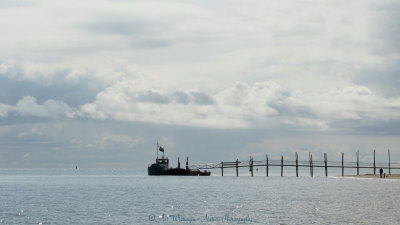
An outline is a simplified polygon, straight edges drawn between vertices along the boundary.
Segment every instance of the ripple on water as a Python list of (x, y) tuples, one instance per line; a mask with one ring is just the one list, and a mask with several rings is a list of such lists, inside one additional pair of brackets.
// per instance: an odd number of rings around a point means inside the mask
[[(153, 224), (152, 215), (162, 222), (158, 224), (181, 224), (177, 221), (170, 221), (174, 218), (198, 219), (190, 224), (205, 224), (204, 217), (225, 218), (251, 218), (251, 224), (371, 224), (396, 224), (400, 219), (396, 209), (400, 208), (400, 181), (383, 182), (379, 180), (340, 179), (336, 178), (282, 177), (154, 177), (131, 175), (126, 171), (120, 172), (116, 170), (112, 172), (106, 171), (80, 171), (79, 176), (68, 171), (45, 171), (38, 174), (34, 171), (24, 171), (23, 175), (8, 170), (2, 171), (0, 187), (0, 223), (7, 224)], [(220, 224), (222, 221), (210, 221), (206, 224)], [(169, 221), (162, 221), (166, 215)]]

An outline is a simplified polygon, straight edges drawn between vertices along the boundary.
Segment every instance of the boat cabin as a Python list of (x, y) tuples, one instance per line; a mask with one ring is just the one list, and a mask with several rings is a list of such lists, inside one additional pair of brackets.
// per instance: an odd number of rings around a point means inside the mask
[(167, 158), (161, 157), (163, 158), (157, 158), (156, 160), (156, 164), (166, 164), (168, 167), (169, 163), (169, 159)]

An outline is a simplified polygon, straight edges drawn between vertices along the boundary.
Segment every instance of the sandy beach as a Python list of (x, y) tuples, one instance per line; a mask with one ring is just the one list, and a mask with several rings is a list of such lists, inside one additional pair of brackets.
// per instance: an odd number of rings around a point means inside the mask
[[(346, 177), (363, 178), (376, 178), (380, 179), (380, 175), (379, 174), (373, 175), (375, 174), (363, 174), (361, 175), (347, 175), (343, 176)], [(385, 178), (381, 178), (384, 179), (400, 179), (400, 174), (390, 174), (392, 175), (386, 174)]]

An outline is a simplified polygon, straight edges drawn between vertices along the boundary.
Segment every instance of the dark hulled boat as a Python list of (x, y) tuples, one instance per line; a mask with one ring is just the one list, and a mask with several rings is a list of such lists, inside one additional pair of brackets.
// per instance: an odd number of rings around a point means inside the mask
[[(178, 157), (178, 167), (176, 168), (169, 168), (169, 159), (165, 157), (164, 156), (164, 150), (161, 146), (159, 147), (157, 143), (157, 155), (156, 162), (152, 164), (148, 167), (148, 175), (151, 176), (169, 175), (172, 176), (210, 176), (211, 172), (209, 171), (202, 171), (198, 170), (190, 169), (188, 165), (188, 157), (186, 163), (186, 169), (180, 168), (180, 163)], [(163, 153), (161, 158), (158, 157), (158, 151), (160, 151)]]

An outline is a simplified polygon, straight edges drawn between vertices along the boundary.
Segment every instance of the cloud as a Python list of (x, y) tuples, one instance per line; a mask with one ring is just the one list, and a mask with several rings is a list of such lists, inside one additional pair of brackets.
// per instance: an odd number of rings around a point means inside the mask
[[(315, 129), (324, 131), (350, 129), (376, 125), (384, 121), (398, 121), (399, 97), (388, 97), (367, 86), (342, 81), (341, 86), (312, 89), (298, 89), (277, 80), (269, 80), (251, 83), (239, 81), (228, 87), (223, 87), (211, 93), (205, 89), (177, 89), (164, 82), (160, 77), (150, 73), (136, 65), (121, 61), (114, 61), (97, 68), (73, 66), (46, 66), (35, 64), (21, 65), (9, 62), (0, 64), (0, 77), (4, 82), (3, 102), (0, 106), (0, 114), (3, 118), (16, 114), (22, 117), (55, 118), (85, 118), (105, 120), (114, 120), (199, 127), (220, 128), (250, 128), (275, 126), (288, 127), (295, 129)], [(13, 94), (13, 87), (17, 87), (18, 91)]]
[(109, 72), (106, 77), (99, 79), (103, 74), (91, 69), (78, 67), (73, 67), (66, 65), (52, 65), (36, 63), (19, 63), (11, 61), (0, 62), (0, 102), (14, 104), (24, 96), (34, 96), (40, 102), (47, 101), (50, 95), (52, 99), (62, 101), (73, 106), (80, 105), (92, 101), (100, 90), (104, 89), (113, 77)]
[(81, 107), (81, 111), (87, 117), (101, 119), (114, 119), (119, 120), (147, 122), (161, 124), (168, 124), (188, 126), (207, 126), (226, 127), (227, 123), (235, 127), (237, 123), (243, 123), (240, 121), (235, 121), (217, 113), (218, 109), (215, 105), (213, 98), (205, 93), (198, 91), (185, 90), (181, 91), (171, 91), (163, 89), (157, 89), (153, 86), (148, 86), (149, 82), (137, 80), (128, 77), (114, 84), (98, 94), (94, 102), (86, 104)]
[[(146, 139), (141, 132), (131, 128), (131, 124), (121, 123), (99, 123), (98, 121), (54, 120), (50, 124), (46, 121), (30, 123), (23, 123), (0, 126), (0, 139), (2, 143), (0, 162), (11, 167), (30, 167), (71, 168), (77, 166), (84, 168), (106, 168), (131, 168), (143, 159), (147, 157), (147, 153), (152, 156), (153, 151), (146, 151), (152, 147), (147, 146)], [(142, 165), (137, 168), (143, 168)], [(140, 158), (141, 160), (135, 161)]]
[(75, 113), (74, 110), (65, 103), (60, 101), (50, 100), (45, 101), (43, 104), (38, 104), (35, 97), (30, 96), (25, 96), (19, 100), (15, 106), (3, 104), (0, 105), (0, 116), (5, 117), (12, 113), (16, 113), (22, 117), (34, 117), (55, 118), (73, 118)]
[[(80, 157), (92, 162), (107, 162), (107, 157), (127, 163), (130, 153), (127, 149), (134, 148), (140, 159), (153, 156), (137, 151), (151, 145), (158, 138), (166, 140), (179, 151), (185, 152), (186, 146), (197, 143), (191, 152), (202, 159), (200, 152), (210, 148), (210, 154), (221, 156), (251, 153), (254, 143), (263, 143), (255, 150), (260, 152), (269, 142), (278, 150), (286, 149), (291, 155), (296, 148), (333, 149), (318, 143), (309, 143), (327, 137), (341, 150), (347, 147), (336, 145), (333, 137), (361, 135), (356, 141), (368, 143), (369, 137), (395, 139), (399, 133), (398, 125), (400, 121), (399, 84), (398, 9), (397, 1), (380, 2), (359, 0), (348, 2), (282, 1), (278, 2), (262, 1), (213, 2), (208, 0), (194, 2), (168, 1), (79, 1), (65, 2), (44, 0), (40, 1), (27, 1), (0, 4), (0, 24), (2, 28), (0, 62), (0, 137), (8, 149), (1, 152), (0, 158), (21, 159), (30, 145), (39, 146), (30, 152), (32, 162), (48, 154), (57, 162), (57, 150), (67, 162), (73, 162)], [(296, 144), (281, 147), (279, 141)], [(126, 156), (118, 158), (114, 151)], [(77, 153), (77, 157), (73, 159), (71, 152)], [(126, 150), (117, 151), (113, 146)], [(270, 137), (279, 140), (273, 143)], [(348, 149), (355, 146), (353, 141)]]
[(400, 72), (400, 55), (396, 57), (387, 58), (386, 62), (382, 66), (373, 68), (363, 69), (357, 71), (352, 78), (354, 83), (364, 85), (380, 93), (381, 93), (387, 97), (395, 97), (400, 96), (400, 91), (398, 87), (400, 86), (400, 79), (398, 75)]
[(150, 90), (140, 93), (135, 93), (133, 97), (133, 98), (139, 102), (147, 102), (154, 103), (165, 104), (169, 103), (170, 100), (166, 97), (164, 96), (160, 93), (156, 91)]
[(182, 91), (175, 91), (171, 96), (172, 99), (177, 102), (185, 105), (189, 104), (190, 101), (189, 96), (188, 94)]
[(151, 24), (147, 22), (132, 21), (124, 20), (117, 21), (109, 20), (110, 19), (102, 21), (98, 21), (92, 24), (85, 26), (85, 28), (97, 33), (110, 35), (115, 34), (128, 35), (149, 34), (153, 33)]
[(5, 104), (0, 103), (0, 117), (4, 117), (8, 116), (8, 111), (10, 110), (10, 106), (9, 106)]
[(82, 106), (81, 111), (88, 117), (100, 119), (110, 119), (147, 122), (152, 123), (221, 128), (249, 128), (269, 126), (270, 123), (276, 124), (289, 125), (297, 129), (316, 129), (325, 130), (346, 128), (341, 121), (351, 120), (358, 121), (359, 125), (369, 124), (373, 121), (395, 121), (399, 119), (400, 115), (397, 110), (400, 106), (399, 98), (386, 98), (375, 93), (365, 86), (357, 85), (350, 85), (342, 89), (333, 88), (324, 92), (310, 92), (287, 88), (273, 81), (258, 82), (253, 84), (248, 84), (244, 82), (236, 82), (233, 86), (219, 91), (211, 96), (203, 92), (186, 90), (176, 91), (165, 89), (155, 89), (151, 82), (141, 81), (126, 77), (98, 94), (95, 101)]
[(381, 54), (394, 53), (394, 54), (399, 53), (400, 48), (397, 44), (400, 40), (400, 34), (399, 36), (400, 28), (400, 23), (399, 21), (400, 17), (397, 12), (400, 10), (400, 6), (399, 2), (395, 1), (390, 1), (386, 2), (375, 2), (374, 5), (375, 12), (380, 15), (376, 20), (376, 26), (373, 27), (374, 31), (374, 37), (379, 38), (380, 42), (379, 48), (375, 49)]

